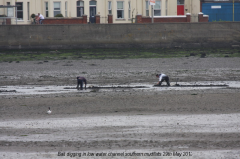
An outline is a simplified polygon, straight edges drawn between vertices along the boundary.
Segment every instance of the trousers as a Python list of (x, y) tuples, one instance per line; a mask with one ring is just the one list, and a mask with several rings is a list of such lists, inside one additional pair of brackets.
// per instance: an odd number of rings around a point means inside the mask
[(77, 82), (77, 89), (79, 89), (79, 85), (80, 85), (80, 89), (83, 90), (83, 80), (82, 79), (78, 79)]
[(164, 77), (163, 76), (159, 84), (160, 86), (164, 80), (165, 82), (166, 80), (167, 85), (170, 86), (169, 79), (169, 77), (167, 76)]

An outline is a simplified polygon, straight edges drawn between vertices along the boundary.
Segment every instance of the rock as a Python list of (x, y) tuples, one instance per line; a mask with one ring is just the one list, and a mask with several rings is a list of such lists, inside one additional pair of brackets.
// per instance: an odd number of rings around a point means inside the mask
[(197, 54), (193, 53), (190, 53), (190, 56), (195, 56)]
[(206, 53), (201, 53), (201, 58), (205, 58), (206, 57)]

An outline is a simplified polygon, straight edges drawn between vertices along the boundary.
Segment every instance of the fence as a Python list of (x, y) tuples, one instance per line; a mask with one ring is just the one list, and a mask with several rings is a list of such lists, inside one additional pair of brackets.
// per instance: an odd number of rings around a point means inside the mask
[(240, 11), (238, 16), (233, 16), (233, 13), (227, 13), (229, 14), (223, 13), (212, 13), (208, 14), (209, 16), (209, 22), (216, 22), (231, 21), (240, 21)]
[(209, 15), (209, 22), (226, 21), (240, 21), (240, 3), (238, 2), (234, 2), (236, 3), (203, 3), (202, 6), (202, 12), (207, 15)]

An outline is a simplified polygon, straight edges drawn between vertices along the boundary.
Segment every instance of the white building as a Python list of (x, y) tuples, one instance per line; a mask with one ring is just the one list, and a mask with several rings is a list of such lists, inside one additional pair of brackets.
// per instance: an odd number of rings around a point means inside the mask
[[(57, 14), (61, 14), (65, 17), (80, 17), (83, 15), (87, 15), (89, 21), (97, 14), (101, 16), (100, 23), (107, 23), (107, 18), (108, 14), (113, 14), (113, 23), (131, 23), (133, 17), (134, 19), (136, 15), (140, 14), (144, 16), (151, 16), (152, 11), (150, 6), (148, 0), (1, 0), (0, 5), (19, 5), (16, 12), (17, 14), (17, 24), (31, 24), (31, 14), (35, 14), (40, 13), (45, 17), (53, 17)], [(155, 17), (160, 16), (171, 16), (184, 15), (187, 13), (191, 13), (192, 17), (191, 21), (193, 22), (197, 21), (197, 15), (200, 11), (200, 0), (155, 0), (155, 5), (153, 11)], [(13, 16), (11, 12), (13, 12), (15, 17), (15, 8), (11, 8), (0, 11), (0, 15), (4, 14), (8, 16)], [(15, 19), (12, 19), (12, 24), (14, 24)]]

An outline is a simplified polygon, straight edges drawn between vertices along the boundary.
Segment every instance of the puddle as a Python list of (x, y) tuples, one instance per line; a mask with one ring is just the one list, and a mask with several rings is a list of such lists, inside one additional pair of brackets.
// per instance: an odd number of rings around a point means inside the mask
[(36, 86), (23, 85), (19, 86), (8, 86), (0, 87), (0, 95), (27, 95), (31, 94), (32, 95), (43, 94), (60, 93), (65, 93), (70, 92), (69, 90), (65, 90), (64, 87), (65, 86)]
[(153, 86), (153, 84), (151, 83), (134, 83), (127, 85), (96, 85), (88, 86), (86, 90), (80, 90), (80, 91), (76, 89), (76, 86), (58, 86), (50, 85), (40, 86), (34, 85), (28, 86), (30, 85), (12, 86), (1, 86), (0, 89), (0, 95), (27, 95), (48, 94), (64, 93), (77, 92), (85, 93), (94, 92), (109, 92), (113, 91), (118, 92), (125, 92), (135, 90), (159, 91), (174, 90), (185, 90), (210, 89), (229, 88), (236, 89), (240, 88), (240, 82), (238, 81), (223, 81), (225, 82), (219, 81), (212, 82), (206, 81), (207, 82), (202, 81), (204, 82), (182, 82), (174, 83), (172, 82), (170, 87), (166, 86), (164, 82), (161, 87), (157, 86)]

